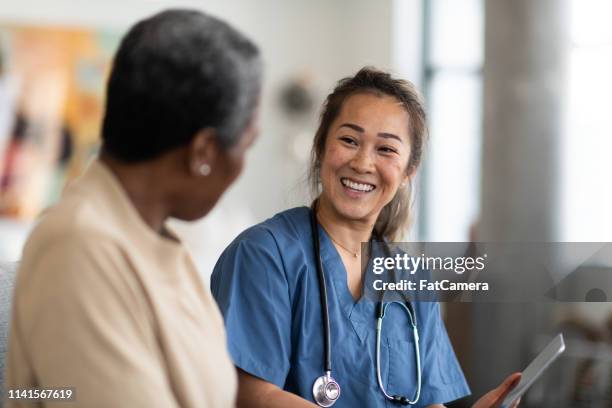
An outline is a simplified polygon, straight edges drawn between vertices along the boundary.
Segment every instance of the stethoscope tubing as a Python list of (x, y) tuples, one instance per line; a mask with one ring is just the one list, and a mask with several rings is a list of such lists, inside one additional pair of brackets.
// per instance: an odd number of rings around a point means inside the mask
[(324, 372), (331, 373), (332, 369), (331, 360), (330, 325), (329, 318), (329, 312), (327, 298), (327, 287), (320, 254), (320, 242), (318, 234), (318, 222), (316, 218), (315, 203), (311, 211), (311, 224), (313, 237), (314, 253), (320, 256), (315, 256), (321, 303), (321, 309), (323, 326), (324, 356), (323, 367), (324, 365)]
[(383, 322), (387, 307), (394, 303), (399, 305), (405, 309), (410, 319), (414, 341), (414, 349), (416, 361), (417, 387), (413, 399), (405, 399), (405, 403), (401, 403), (404, 405), (413, 405), (417, 403), (420, 398), (422, 378), (421, 377), (421, 366), (418, 329), (416, 319), (416, 315), (412, 309), (400, 302), (392, 302), (384, 304), (381, 300), (378, 305), (379, 313), (377, 320), (376, 349), (376, 357), (377, 379), (379, 387), (387, 399), (394, 401), (398, 399), (398, 396), (393, 396), (388, 394), (384, 386), (381, 378), (380, 359), (380, 347)]
[[(421, 375), (421, 367), (418, 330), (415, 311), (408, 300), (406, 304), (399, 302), (394, 302), (384, 303), (384, 291), (382, 297), (377, 306), (376, 364), (378, 386), (388, 400), (399, 403), (403, 405), (413, 405), (417, 403), (420, 397), (422, 380)], [(380, 366), (380, 346), (383, 320), (386, 312), (387, 307), (393, 303), (397, 303), (405, 309), (408, 314), (412, 328), (414, 341), (414, 346), (416, 358), (417, 382), (417, 387), (413, 400), (400, 396), (392, 396), (387, 393), (382, 382)], [(318, 223), (316, 216), (316, 200), (311, 209), (311, 219), (312, 239), (320, 293), (321, 311), (323, 326), (324, 356), (323, 364), (325, 373), (324, 377), (334, 382), (337, 386), (339, 392), (339, 386), (331, 376), (332, 369), (331, 362), (331, 351), (329, 311), (327, 297), (327, 287), (320, 252), (320, 245)], [(335, 400), (330, 403), (322, 406), (332, 406)]]

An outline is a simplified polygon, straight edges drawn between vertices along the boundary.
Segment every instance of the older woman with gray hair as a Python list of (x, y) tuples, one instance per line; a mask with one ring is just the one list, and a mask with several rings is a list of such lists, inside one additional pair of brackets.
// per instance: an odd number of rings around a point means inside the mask
[(9, 407), (30, 406), (16, 390), (70, 387), (74, 401), (70, 406), (133, 407), (227, 407), (235, 404), (237, 381), (235, 370), (227, 352), (222, 318), (209, 292), (205, 289), (184, 246), (165, 224), (169, 217), (192, 221), (206, 215), (242, 170), (245, 154), (257, 135), (257, 109), (261, 80), (260, 52), (251, 41), (224, 22), (196, 11), (171, 9), (136, 23), (122, 40), (109, 78), (106, 110), (103, 124), (101, 153), (80, 178), (67, 189), (61, 201), (43, 216), (26, 244), (17, 278), (10, 334), (6, 391)]

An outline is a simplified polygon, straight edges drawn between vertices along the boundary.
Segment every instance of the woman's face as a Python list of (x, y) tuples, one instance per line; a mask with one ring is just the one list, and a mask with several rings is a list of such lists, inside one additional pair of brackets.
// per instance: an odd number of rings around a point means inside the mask
[(410, 155), (409, 116), (402, 104), (396, 99), (390, 96), (367, 93), (360, 93), (348, 97), (344, 102), (339, 115), (332, 123), (328, 131), (320, 171), (322, 187), (321, 201), (330, 206), (335, 215), (348, 220), (362, 220), (374, 224), (382, 208), (392, 200), (400, 186), (408, 181), (407, 168)]

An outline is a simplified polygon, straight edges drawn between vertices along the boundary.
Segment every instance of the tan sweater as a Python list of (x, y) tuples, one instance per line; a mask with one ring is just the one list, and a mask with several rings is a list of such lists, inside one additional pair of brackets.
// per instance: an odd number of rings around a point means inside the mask
[[(144, 223), (114, 176), (103, 164), (97, 161), (90, 166), (84, 175), (70, 186), (60, 202), (45, 214), (27, 242), (17, 278), (9, 343), (6, 395), (10, 389), (33, 387), (75, 387), (76, 403), (42, 404), (37, 406), (90, 407), (226, 407), (234, 405), (237, 383), (236, 373), (226, 350), (226, 340), (221, 316), (211, 295), (203, 286), (187, 251), (178, 241), (161, 237)], [(9, 399), (8, 407), (36, 407)]]

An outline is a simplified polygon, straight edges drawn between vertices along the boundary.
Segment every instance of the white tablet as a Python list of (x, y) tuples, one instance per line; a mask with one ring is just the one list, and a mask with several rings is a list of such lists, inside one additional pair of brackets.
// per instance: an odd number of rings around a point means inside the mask
[(565, 347), (563, 335), (559, 333), (546, 347), (529, 365), (522, 373), (521, 379), (519, 383), (508, 395), (502, 403), (501, 408), (507, 408), (527, 391), (531, 385), (535, 382), (555, 359), (565, 351)]

